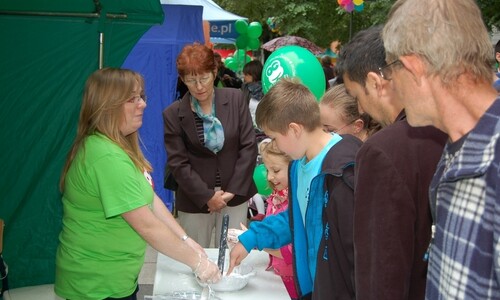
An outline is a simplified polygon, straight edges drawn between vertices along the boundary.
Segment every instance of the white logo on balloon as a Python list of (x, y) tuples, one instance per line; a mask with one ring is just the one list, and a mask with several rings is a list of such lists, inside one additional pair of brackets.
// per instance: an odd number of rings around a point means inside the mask
[(268, 78), (270, 83), (273, 85), (282, 77), (284, 73), (284, 69), (281, 65), (279, 60), (275, 60), (269, 65), (265, 71), (265, 73)]

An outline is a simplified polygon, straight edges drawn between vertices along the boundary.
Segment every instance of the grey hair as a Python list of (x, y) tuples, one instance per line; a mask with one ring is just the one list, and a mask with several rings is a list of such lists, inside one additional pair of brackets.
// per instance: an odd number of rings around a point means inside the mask
[(388, 20), (383, 30), (382, 36), (386, 52), (386, 61), (393, 61), (402, 56), (414, 54), (423, 59), (427, 67), (428, 76), (439, 76), (445, 86), (451, 86), (460, 75), (468, 72), (475, 80), (484, 81), (491, 81), (492, 75), (493, 52), (492, 45), (478, 7), (474, 0), (398, 0), (393, 6), (389, 14)]

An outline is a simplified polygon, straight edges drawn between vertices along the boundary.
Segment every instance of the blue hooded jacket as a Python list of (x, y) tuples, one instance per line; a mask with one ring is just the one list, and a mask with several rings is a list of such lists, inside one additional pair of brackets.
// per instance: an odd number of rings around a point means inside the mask
[[(266, 217), (263, 221), (251, 223), (249, 230), (238, 237), (240, 241), (249, 253), (254, 247), (260, 250), (265, 248), (276, 249), (292, 242), (294, 259), (294, 273), (298, 294), (301, 299), (307, 299), (311, 296), (315, 299), (354, 299), (354, 293), (352, 231), (352, 223), (346, 224), (340, 224), (343, 228), (339, 230), (336, 220), (328, 220), (332, 214), (325, 211), (334, 204), (332, 200), (348, 203), (348, 209), (338, 209), (334, 214), (343, 214), (352, 215), (353, 189), (353, 170), (355, 154), (362, 143), (358, 139), (347, 134), (343, 139), (331, 148), (323, 161), (321, 173), (312, 179), (310, 189), (310, 195), (306, 213), (306, 226), (302, 221), (302, 217), (295, 194), (297, 183), (296, 169), (299, 161), (293, 161), (289, 166), (289, 205), (288, 210), (276, 215)], [(345, 232), (344, 227), (347, 227), (348, 236), (344, 238), (348, 243), (338, 241), (333, 247), (333, 238), (338, 238), (337, 232)], [(336, 192), (326, 187), (338, 186), (331, 182), (342, 185)], [(349, 169), (349, 179), (343, 179), (345, 169)], [(330, 234), (333, 229), (335, 233)]]

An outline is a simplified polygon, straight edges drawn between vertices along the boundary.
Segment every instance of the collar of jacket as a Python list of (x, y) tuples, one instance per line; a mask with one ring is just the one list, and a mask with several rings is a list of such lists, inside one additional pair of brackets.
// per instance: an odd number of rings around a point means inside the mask
[[(218, 88), (214, 88), (215, 97), (214, 98), (216, 110), (216, 115), (219, 119), (223, 112), (225, 106), (229, 103), (230, 97), (226, 96), (227, 92), (225, 88), (220, 89)], [(191, 95), (189, 90), (183, 97), (180, 101), (179, 106), (179, 118), (184, 118), (184, 117), (192, 115), (193, 111), (192, 111), (190, 103), (190, 99)]]

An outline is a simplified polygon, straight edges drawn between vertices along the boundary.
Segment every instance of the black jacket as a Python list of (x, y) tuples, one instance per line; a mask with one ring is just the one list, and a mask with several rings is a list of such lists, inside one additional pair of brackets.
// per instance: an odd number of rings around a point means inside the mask
[[(323, 161), (322, 173), (326, 173), (324, 183), (324, 193), (328, 199), (322, 212), (323, 235), (316, 256), (316, 271), (312, 294), (311, 293), (304, 295), (300, 289), (300, 285), (296, 282), (300, 299), (329, 300), (335, 300), (354, 299), (354, 274), (353, 231), (354, 179), (354, 168), (355, 156), (362, 142), (354, 136), (344, 135), (342, 140), (330, 149)], [(290, 225), (294, 224), (293, 217), (293, 206), (289, 206)], [(296, 273), (296, 259), (294, 259), (294, 270)], [(291, 226), (292, 234), (295, 229)]]

